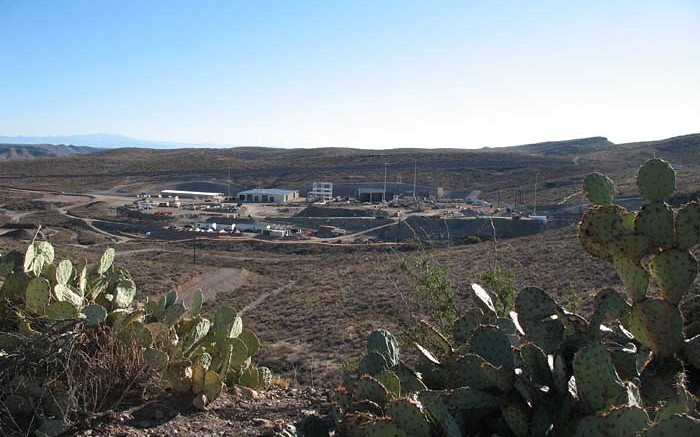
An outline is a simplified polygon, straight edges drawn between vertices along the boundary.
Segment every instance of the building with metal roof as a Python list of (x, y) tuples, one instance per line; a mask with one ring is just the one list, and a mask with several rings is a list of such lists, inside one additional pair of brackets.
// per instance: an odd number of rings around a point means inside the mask
[(242, 191), (238, 193), (238, 199), (240, 202), (259, 203), (282, 203), (289, 202), (299, 197), (299, 193), (295, 190), (279, 189), (254, 189), (250, 190)]
[(181, 198), (204, 199), (218, 199), (224, 197), (224, 193), (208, 192), (189, 191), (175, 190), (162, 190), (160, 193), (162, 197), (177, 197)]

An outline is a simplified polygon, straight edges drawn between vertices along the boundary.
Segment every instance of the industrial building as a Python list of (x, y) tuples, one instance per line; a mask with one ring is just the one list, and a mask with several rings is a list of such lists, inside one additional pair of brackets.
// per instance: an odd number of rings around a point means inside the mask
[(299, 197), (299, 193), (295, 190), (277, 189), (254, 189), (250, 190), (242, 191), (238, 193), (238, 198), (240, 202), (261, 203), (282, 203), (289, 202)]
[(188, 191), (174, 190), (161, 190), (160, 193), (162, 197), (171, 197), (184, 198), (195, 199), (214, 200), (223, 199), (224, 195), (223, 193), (207, 192)]
[(329, 182), (313, 182), (312, 190), (308, 192), (307, 196), (307, 200), (312, 201), (321, 201), (325, 202), (332, 201), (333, 197), (333, 183)]
[(356, 197), (358, 201), (365, 202), (378, 203), (384, 201), (389, 201), (393, 199), (395, 193), (388, 191), (386, 191), (382, 188), (358, 188), (356, 191)]

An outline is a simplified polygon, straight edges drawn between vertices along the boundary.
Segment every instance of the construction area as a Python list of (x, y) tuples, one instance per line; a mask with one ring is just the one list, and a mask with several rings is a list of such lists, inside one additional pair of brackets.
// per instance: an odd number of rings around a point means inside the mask
[(197, 237), (220, 240), (251, 238), (268, 241), (346, 244), (398, 244), (422, 241), (472, 243), (493, 238), (511, 238), (540, 232), (551, 223), (546, 215), (527, 214), (523, 211), (530, 208), (522, 204), (492, 203), (480, 198), (480, 191), (466, 190), (449, 192), (440, 188), (397, 183), (380, 182), (355, 184), (324, 182), (314, 182), (310, 189), (276, 188), (241, 189), (235, 192), (195, 191), (164, 189), (156, 193), (140, 192), (131, 197), (96, 196), (99, 201), (71, 210), (71, 214), (89, 216), (95, 227), (106, 233), (141, 239), (193, 239)]

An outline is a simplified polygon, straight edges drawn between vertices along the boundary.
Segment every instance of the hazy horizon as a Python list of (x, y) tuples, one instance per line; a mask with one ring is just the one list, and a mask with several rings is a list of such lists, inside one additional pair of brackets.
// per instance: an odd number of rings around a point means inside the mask
[(691, 1), (555, 2), (479, 2), (357, 1), (288, 3), (280, 0), (260, 3), (163, 1), (143, 2), (42, 1), (0, 3), (0, 100), (0, 136), (73, 136), (88, 132), (107, 132), (147, 141), (240, 147), (465, 148), (497, 147), (604, 135), (615, 144), (659, 139), (700, 132), (700, 3)]
[[(371, 150), (416, 149), (453, 149), (476, 150), (486, 148), (491, 148), (495, 149), (508, 147), (523, 146), (540, 143), (573, 141), (588, 138), (605, 138), (615, 144), (627, 144), (613, 141), (603, 135), (595, 135), (577, 138), (555, 138), (535, 143), (522, 143), (467, 148), (451, 147), (440, 147), (424, 148), (408, 146), (378, 147), (373, 149), (348, 146), (288, 147), (269, 145), (259, 145), (253, 146), (233, 144), (201, 143), (189, 143), (156, 139), (148, 140), (137, 138), (133, 138), (116, 134), (98, 133), (100, 134), (84, 134), (61, 136), (14, 136), (0, 135), (0, 144), (35, 145), (45, 144), (100, 148), (143, 148), (158, 149), (201, 148), (247, 148), (256, 147), (291, 150), (296, 149), (333, 148), (350, 148)], [(700, 133), (692, 132), (661, 138), (649, 138), (631, 142), (644, 142), (665, 140), (671, 138), (695, 135)]]

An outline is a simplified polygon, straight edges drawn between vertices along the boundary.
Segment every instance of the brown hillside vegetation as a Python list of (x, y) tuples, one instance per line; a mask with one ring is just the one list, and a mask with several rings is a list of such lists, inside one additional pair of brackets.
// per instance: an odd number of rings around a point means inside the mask
[(79, 191), (85, 188), (108, 190), (118, 185), (120, 192), (134, 192), (138, 190), (153, 190), (172, 182), (207, 181), (225, 184), (230, 166), (232, 183), (243, 187), (258, 186), (299, 188), (316, 180), (328, 180), (336, 182), (363, 182), (384, 180), (384, 163), (389, 163), (390, 180), (395, 180), (398, 172), (402, 173), (404, 181), (412, 180), (414, 161), (418, 166), (417, 180), (420, 185), (440, 186), (452, 190), (479, 189), (492, 198), (501, 193), (502, 199), (508, 201), (514, 194), (516, 187), (534, 187), (535, 175), (539, 174), (541, 202), (557, 202), (576, 193), (582, 177), (593, 170), (605, 172), (617, 180), (622, 195), (630, 195), (634, 192), (629, 175), (646, 159), (655, 155), (679, 164), (679, 189), (683, 190), (696, 184), (700, 177), (700, 133), (657, 141), (616, 145), (601, 137), (509, 147), (500, 149), (463, 150), (455, 149), (414, 149), (368, 150), (340, 148), (300, 149), (250, 148), (158, 150), (126, 148), (109, 150), (102, 153), (23, 161), (0, 162), (1, 184), (26, 188), (54, 188), (58, 186), (67, 191)]

